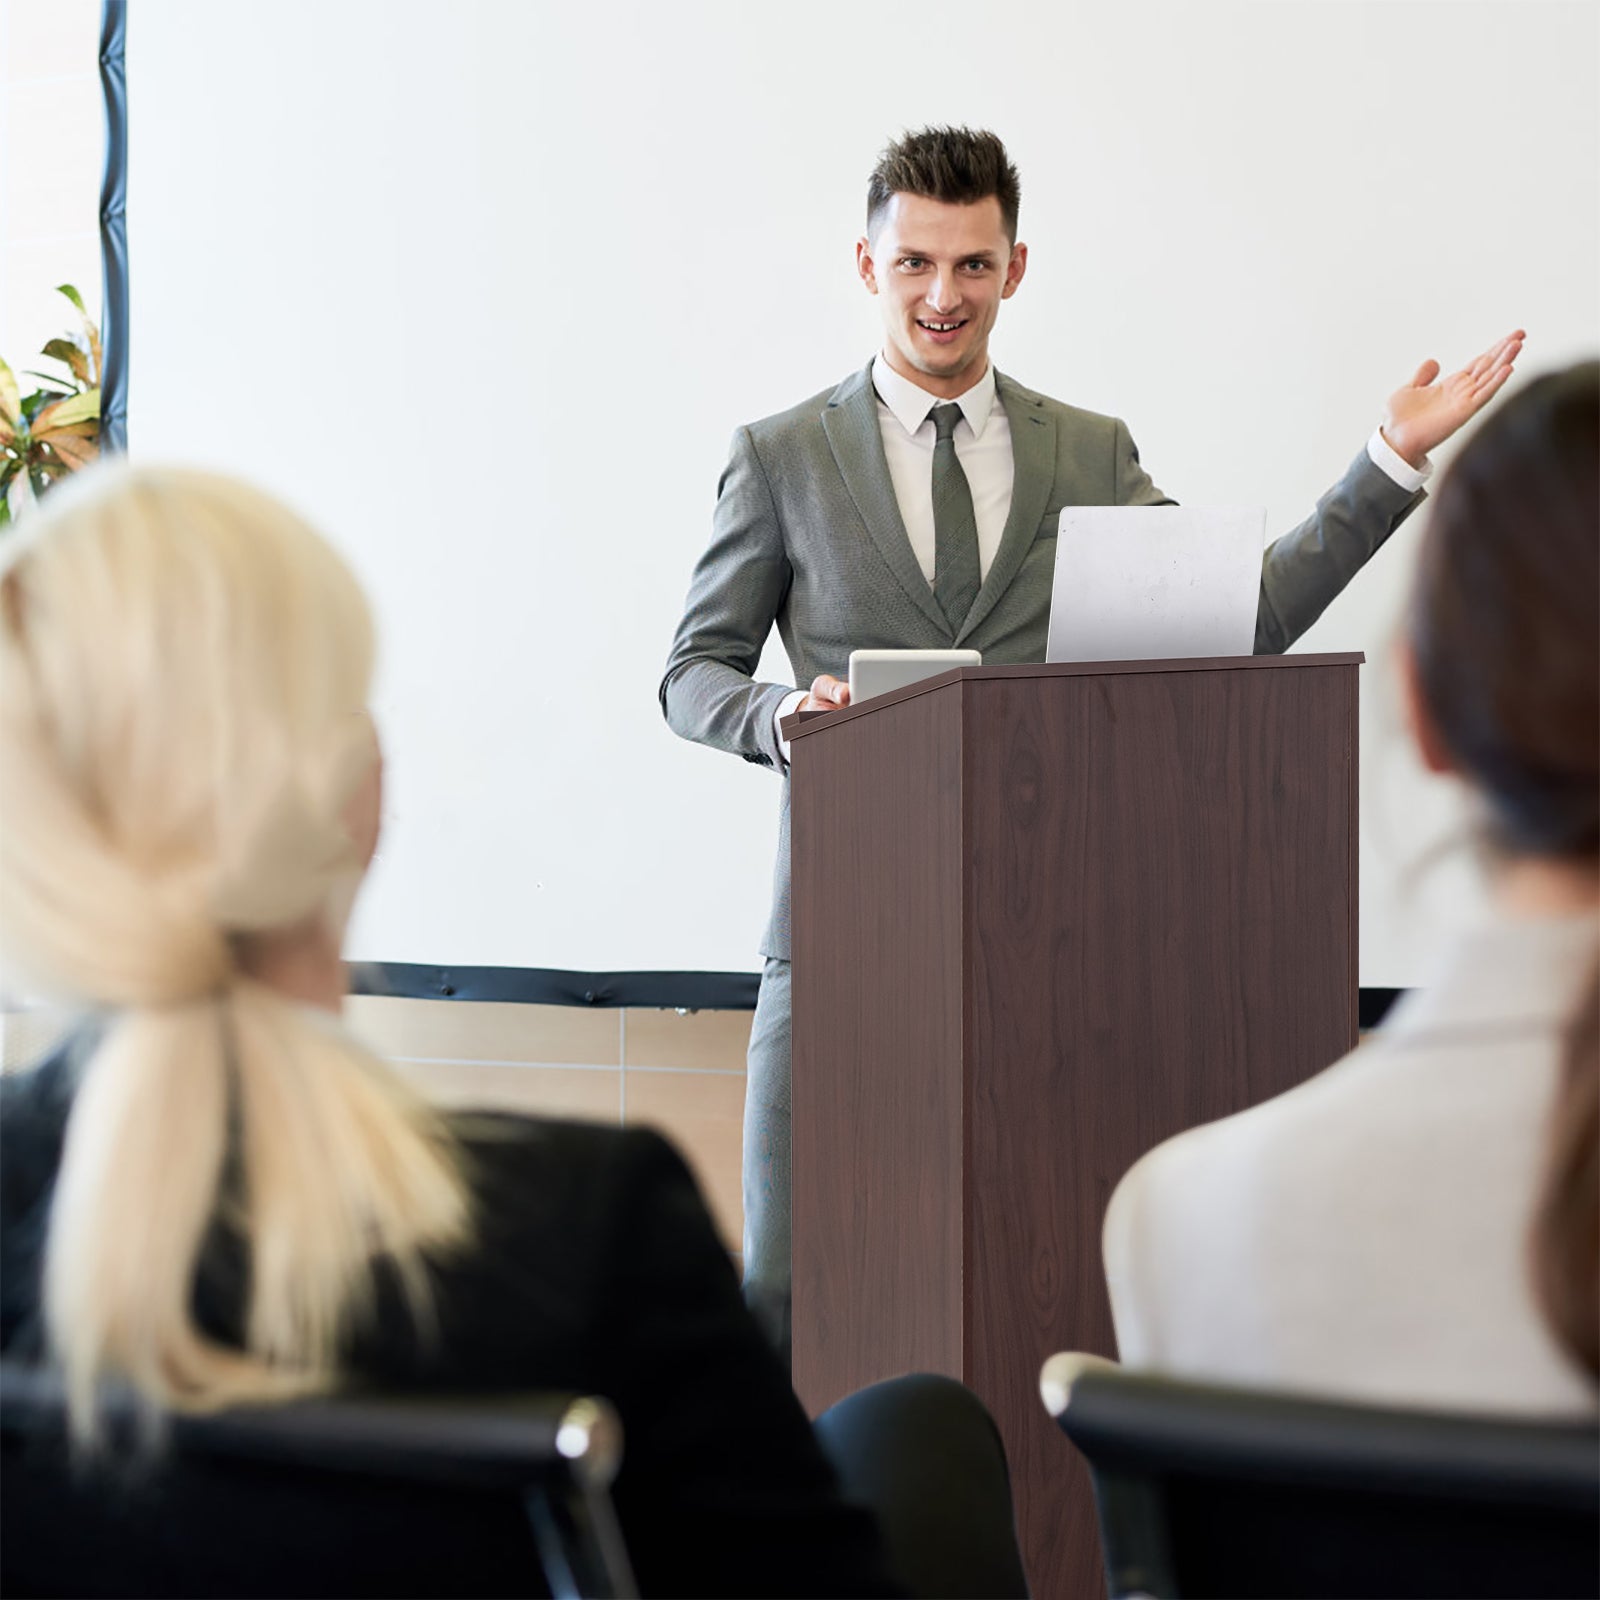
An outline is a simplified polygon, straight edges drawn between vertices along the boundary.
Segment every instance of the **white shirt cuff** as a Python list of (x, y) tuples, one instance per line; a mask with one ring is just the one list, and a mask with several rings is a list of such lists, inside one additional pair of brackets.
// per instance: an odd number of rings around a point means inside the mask
[(1425, 456), (1421, 467), (1414, 467), (1396, 452), (1383, 436), (1380, 427), (1375, 429), (1366, 447), (1370, 460), (1400, 487), (1410, 493), (1415, 493), (1424, 486), (1434, 471), (1433, 463)]
[(790, 742), (782, 736), (780, 726), (781, 721), (794, 713), (806, 698), (807, 690), (798, 689), (785, 696), (775, 709), (774, 718), (774, 728), (783, 762), (786, 768), (790, 759)]

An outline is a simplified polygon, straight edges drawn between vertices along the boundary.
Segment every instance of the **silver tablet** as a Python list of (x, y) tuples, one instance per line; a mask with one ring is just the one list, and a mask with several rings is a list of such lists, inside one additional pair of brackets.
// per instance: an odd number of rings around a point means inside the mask
[(971, 649), (862, 649), (852, 651), (849, 658), (849, 686), (852, 705), (957, 667), (982, 665), (981, 653)]

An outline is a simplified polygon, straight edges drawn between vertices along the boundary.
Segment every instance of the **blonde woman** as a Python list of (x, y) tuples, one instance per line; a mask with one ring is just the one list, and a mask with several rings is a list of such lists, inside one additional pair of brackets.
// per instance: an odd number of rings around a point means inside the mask
[[(7, 1354), (60, 1364), (79, 1450), (93, 1457), (100, 1381), (125, 1380), (159, 1413), (285, 1399), (353, 1383), (397, 1389), (574, 1389), (609, 1395), (622, 1415), (627, 1445), (615, 1500), (645, 1593), (894, 1593), (871, 1516), (844, 1503), (790, 1388), (741, 1302), (734, 1273), (682, 1161), (654, 1134), (512, 1118), (453, 1123), (420, 1103), (338, 1026), (343, 926), (377, 839), (381, 762), (366, 708), (374, 642), (366, 604), (349, 571), (317, 534), (271, 498), (223, 477), (106, 466), (59, 490), (0, 565), (0, 942), (13, 971), (84, 1003), (92, 1020), (63, 1051), (0, 1087), (0, 1338)], [(440, 1516), (389, 1534), (378, 1551), (327, 1544), (305, 1582), (324, 1593), (389, 1580), (411, 1592), (499, 1593), (527, 1576), (499, 1566), (506, 1548)], [(227, 1578), (230, 1511), (162, 1508), (212, 1584)], [(122, 1571), (120, 1593), (139, 1593), (140, 1573)]]

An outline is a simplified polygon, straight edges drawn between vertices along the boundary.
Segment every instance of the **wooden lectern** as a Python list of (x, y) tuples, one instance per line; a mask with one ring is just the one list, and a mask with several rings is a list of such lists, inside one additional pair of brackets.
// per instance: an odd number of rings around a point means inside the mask
[(961, 1378), (989, 1404), (1005, 1438), (1033, 1593), (1086, 1599), (1103, 1594), (1090, 1478), (1042, 1408), (1037, 1381), (1045, 1357), (1064, 1348), (1115, 1354), (1099, 1242), (1110, 1191), (1140, 1154), (1176, 1132), (1244, 1108), (1297, 1084), (1355, 1045), (1357, 1026), (1358, 654), (1270, 657), (964, 668), (839, 712), (792, 719), (794, 1384), (812, 1414), (859, 1386), (912, 1369)]

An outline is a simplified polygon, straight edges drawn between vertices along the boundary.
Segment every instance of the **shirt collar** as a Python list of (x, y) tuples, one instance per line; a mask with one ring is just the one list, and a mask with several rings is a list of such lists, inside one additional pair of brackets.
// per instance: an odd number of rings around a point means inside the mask
[[(940, 397), (929, 393), (895, 371), (880, 353), (873, 361), (871, 375), (874, 388), (879, 398), (909, 434), (914, 435), (927, 419), (931, 407), (945, 402)], [(996, 395), (995, 371), (991, 362), (977, 383), (954, 400), (975, 435), (981, 435), (992, 411)]]
[(1385, 1018), (1384, 1031), (1393, 1039), (1425, 1038), (1435, 1032), (1517, 1025), (1534, 1029), (1564, 1027), (1600, 953), (1600, 918), (1591, 910), (1571, 914), (1515, 917), (1493, 911), (1460, 934), (1435, 960), (1433, 971)]

